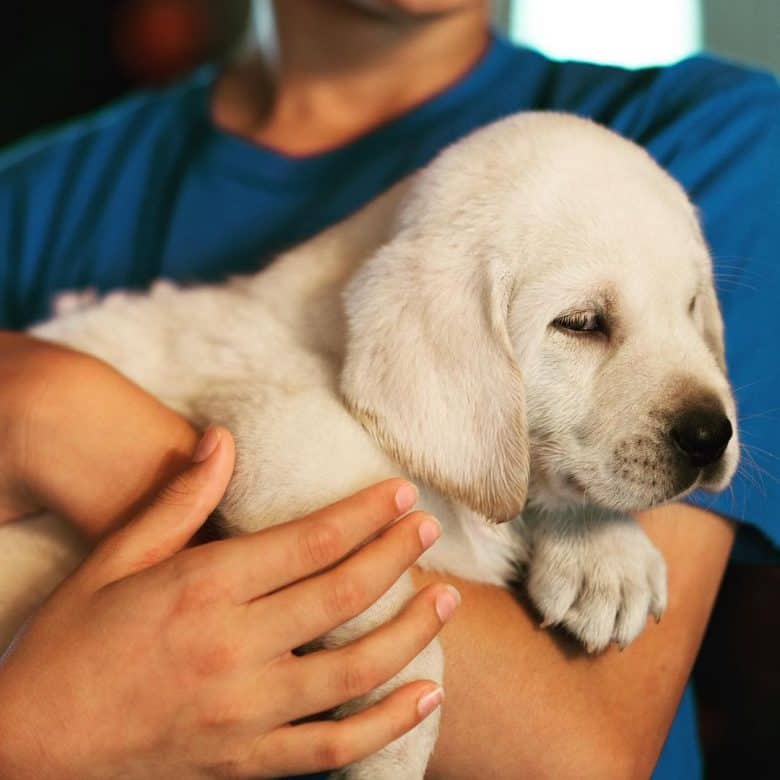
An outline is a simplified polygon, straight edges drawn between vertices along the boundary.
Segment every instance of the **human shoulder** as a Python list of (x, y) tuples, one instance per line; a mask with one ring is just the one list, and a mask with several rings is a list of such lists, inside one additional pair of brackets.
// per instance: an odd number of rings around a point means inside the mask
[[(186, 78), (164, 88), (142, 90), (122, 98), (97, 111), (38, 132), (0, 151), (0, 185), (7, 185), (20, 176), (40, 169), (56, 159), (115, 144), (132, 134), (138, 142), (191, 126), (194, 119), (205, 113), (205, 94), (214, 78), (214, 70), (208, 66), (189, 74)], [(168, 141), (181, 140), (182, 133), (168, 135)]]
[(634, 69), (576, 61), (555, 61), (521, 47), (514, 47), (514, 56), (506, 58), (512, 62), (516, 77), (522, 76), (521, 69), (535, 74), (536, 81), (533, 102), (528, 108), (564, 111), (586, 116), (646, 146), (660, 133), (687, 117), (693, 122), (702, 122), (698, 132), (708, 132), (712, 124), (719, 125), (718, 116), (726, 115), (726, 121), (746, 124), (777, 123), (780, 112), (780, 84), (774, 75), (758, 69), (707, 54), (696, 55), (669, 65)]
[(770, 73), (707, 55), (699, 55), (659, 70), (655, 81), (646, 98), (646, 131), (674, 123), (683, 127), (690, 144), (715, 136), (743, 144), (751, 135), (776, 133), (780, 124), (780, 82)]
[(198, 146), (198, 135), (207, 124), (206, 111), (210, 69), (204, 69), (167, 88), (136, 93), (94, 113), (40, 133), (0, 152), (0, 325), (14, 328), (46, 315), (51, 296), (61, 289), (78, 289), (94, 284), (127, 286), (135, 283), (139, 259), (152, 264), (161, 230), (155, 219), (165, 212), (182, 180), (183, 172)]
[(681, 95), (698, 95), (704, 97), (713, 97), (736, 93), (755, 94), (773, 98), (776, 102), (780, 97), (780, 83), (774, 75), (761, 69), (705, 53), (690, 57), (668, 66), (658, 69), (659, 78), (658, 84), (666, 89), (670, 96)]

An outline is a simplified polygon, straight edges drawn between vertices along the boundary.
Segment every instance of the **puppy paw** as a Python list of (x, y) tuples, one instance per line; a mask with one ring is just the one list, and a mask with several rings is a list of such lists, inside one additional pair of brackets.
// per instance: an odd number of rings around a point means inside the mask
[(599, 652), (615, 641), (623, 649), (643, 631), (649, 613), (659, 621), (667, 603), (666, 567), (663, 558), (638, 525), (631, 520), (620, 519), (580, 525), (574, 522), (542, 521), (532, 530), (532, 550), (529, 564), (527, 586), (529, 596), (543, 617), (542, 627), (561, 626), (580, 640), (590, 653)]

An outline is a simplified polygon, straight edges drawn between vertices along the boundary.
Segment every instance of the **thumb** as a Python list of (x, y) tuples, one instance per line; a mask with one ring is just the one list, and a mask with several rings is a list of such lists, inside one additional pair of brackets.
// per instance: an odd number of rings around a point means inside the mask
[(102, 542), (86, 564), (98, 578), (101, 586), (155, 565), (169, 558), (184, 547), (217, 506), (223, 495), (231, 478), (235, 461), (235, 446), (231, 435), (224, 427), (209, 427), (194, 451), (191, 465), (164, 487), (151, 503), (123, 527)]

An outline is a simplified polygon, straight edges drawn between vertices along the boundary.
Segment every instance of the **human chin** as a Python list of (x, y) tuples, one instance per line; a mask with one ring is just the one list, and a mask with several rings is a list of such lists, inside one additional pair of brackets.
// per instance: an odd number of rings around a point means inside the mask
[(347, 0), (350, 4), (378, 14), (395, 14), (399, 13), (411, 15), (435, 15), (463, 9), (470, 6), (484, 5), (484, 0)]

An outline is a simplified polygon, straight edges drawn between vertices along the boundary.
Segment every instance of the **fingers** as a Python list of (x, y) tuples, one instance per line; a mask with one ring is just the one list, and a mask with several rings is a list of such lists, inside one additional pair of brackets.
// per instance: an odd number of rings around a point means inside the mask
[(335, 769), (357, 761), (377, 751), (409, 731), (439, 707), (443, 699), (443, 691), (432, 682), (420, 681), (403, 686), (375, 705), (360, 713), (340, 721), (322, 721), (281, 728), (262, 738), (244, 770), (249, 774), (260, 774), (264, 777), (274, 777), (292, 772), (307, 773)]
[(267, 625), (272, 635), (264, 637), (264, 651), (273, 650), (275, 656), (311, 641), (365, 610), (390, 588), (393, 584), (440, 535), (440, 526), (432, 516), (416, 511), (401, 520), (348, 559), (329, 571), (290, 586), (248, 605), (246, 617), (250, 630), (253, 625)]
[(391, 678), (403, 669), (431, 642), (460, 603), (460, 596), (455, 587), (437, 584), (427, 587), (415, 596), (398, 616), (355, 642), (338, 649), (320, 651), (301, 657), (291, 656), (279, 670), (279, 676), (275, 682), (280, 686), (282, 705), (280, 720), (287, 722), (328, 710), (371, 691)]
[(402, 479), (392, 479), (377, 484), (301, 519), (279, 525), (256, 533), (219, 542), (220, 577), (222, 582), (233, 582), (231, 589), (237, 603), (246, 602), (329, 567), (337, 562), (362, 543), (412, 508), (418, 497), (415, 487)]
[(191, 466), (169, 483), (148, 507), (121, 529), (107, 538), (89, 559), (86, 568), (104, 584), (125, 577), (163, 561), (184, 547), (218, 504), (226, 488), (233, 471), (235, 452), (232, 437), (226, 429), (212, 426), (206, 432), (196, 448)]

